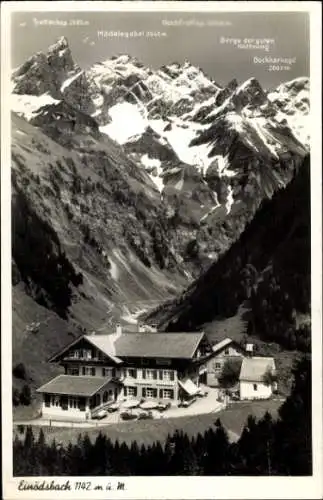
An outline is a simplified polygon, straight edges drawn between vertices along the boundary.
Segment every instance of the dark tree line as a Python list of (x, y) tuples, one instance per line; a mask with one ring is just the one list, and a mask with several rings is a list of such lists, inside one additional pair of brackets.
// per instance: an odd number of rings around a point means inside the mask
[(294, 384), (291, 394), (280, 408), (278, 419), (274, 420), (268, 412), (258, 422), (250, 415), (239, 440), (234, 443), (230, 442), (226, 431), (218, 418), (214, 427), (192, 438), (179, 431), (168, 437), (164, 446), (159, 442), (146, 446), (139, 446), (135, 441), (129, 447), (126, 443), (113, 442), (105, 435), (100, 432), (93, 444), (88, 435), (79, 436), (77, 444), (69, 443), (67, 447), (58, 446), (55, 440), (50, 444), (46, 444), (44, 434), (41, 428), (36, 441), (31, 426), (27, 427), (24, 440), (17, 435), (13, 443), (15, 476), (66, 475), (207, 475), (310, 475), (312, 470), (311, 427), (311, 365), (309, 359), (303, 358), (294, 369)]

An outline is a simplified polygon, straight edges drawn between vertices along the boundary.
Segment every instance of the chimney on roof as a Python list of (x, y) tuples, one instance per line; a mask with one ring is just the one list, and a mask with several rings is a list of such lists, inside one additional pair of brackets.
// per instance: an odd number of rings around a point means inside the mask
[(116, 326), (116, 331), (115, 333), (118, 338), (121, 334), (122, 336), (122, 325), (119, 323), (117, 323)]
[(247, 343), (246, 345), (246, 349), (247, 355), (248, 357), (252, 357), (253, 353), (253, 344), (251, 343)]

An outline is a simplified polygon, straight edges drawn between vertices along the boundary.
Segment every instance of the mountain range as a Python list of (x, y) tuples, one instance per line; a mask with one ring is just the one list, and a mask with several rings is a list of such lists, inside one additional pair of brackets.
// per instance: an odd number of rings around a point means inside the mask
[[(301, 77), (272, 89), (264, 90), (254, 77), (240, 84), (235, 79), (223, 87), (188, 61), (166, 65), (158, 69), (148, 68), (130, 55), (118, 55), (84, 70), (75, 62), (67, 39), (63, 36), (44, 52), (36, 53), (12, 72), (12, 172), (13, 300), (14, 358), (24, 362), (34, 342), (40, 353), (50, 353), (84, 328), (101, 331), (117, 320), (134, 321), (133, 309), (169, 299), (185, 289), (195, 279), (225, 257), (264, 202), (285, 189), (301, 169), (309, 153), (309, 79)], [(35, 368), (34, 374), (42, 372), (36, 354), (30, 365)], [(61, 336), (55, 335), (56, 324), (60, 325)], [(36, 336), (29, 325), (38, 324)]]

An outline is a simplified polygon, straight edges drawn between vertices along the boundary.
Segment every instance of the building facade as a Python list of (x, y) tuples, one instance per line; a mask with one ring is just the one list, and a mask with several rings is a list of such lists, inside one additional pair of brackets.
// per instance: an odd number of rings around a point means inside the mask
[(242, 400), (263, 399), (269, 399), (277, 389), (277, 382), (275, 381), (276, 373), (275, 360), (270, 357), (262, 357), (250, 356), (243, 359), (240, 373), (239, 382), (240, 399)]
[(238, 343), (229, 338), (226, 338), (213, 346), (212, 349), (213, 355), (207, 363), (206, 378), (206, 384), (211, 387), (221, 387), (220, 379), (225, 363), (229, 360), (234, 360), (241, 359), (245, 356), (246, 352)]
[(124, 333), (117, 327), (117, 333), (108, 335), (84, 335), (68, 345), (48, 361), (54, 363), (60, 363), (65, 373), (53, 379), (37, 390), (43, 395), (42, 410), (43, 416), (50, 418), (58, 417), (84, 419), (91, 418), (97, 410), (114, 401), (119, 402), (132, 398), (142, 400), (147, 399), (175, 403), (179, 400), (194, 396), (199, 390), (200, 381), (204, 380), (209, 358), (213, 356), (212, 347), (203, 333), (154, 333), (148, 332)]

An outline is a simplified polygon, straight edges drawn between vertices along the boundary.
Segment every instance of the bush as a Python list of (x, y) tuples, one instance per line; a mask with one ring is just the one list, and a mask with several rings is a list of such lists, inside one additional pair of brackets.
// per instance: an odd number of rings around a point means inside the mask
[(25, 426), (20, 424), (20, 425), (17, 426), (17, 427), (19, 434), (23, 435), (25, 430)]
[(31, 392), (30, 387), (26, 384), (25, 384), (22, 389), (22, 390), (20, 394), (20, 402), (22, 405), (29, 406), (31, 403)]
[(241, 358), (236, 359), (233, 358), (226, 360), (220, 377), (219, 378), (219, 382), (222, 387), (227, 388), (234, 386), (238, 382), (239, 378), (242, 360)]
[(26, 380), (27, 380), (27, 374), (26, 369), (23, 363), (18, 363), (13, 369), (13, 376), (19, 379)]

